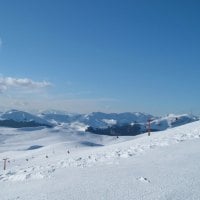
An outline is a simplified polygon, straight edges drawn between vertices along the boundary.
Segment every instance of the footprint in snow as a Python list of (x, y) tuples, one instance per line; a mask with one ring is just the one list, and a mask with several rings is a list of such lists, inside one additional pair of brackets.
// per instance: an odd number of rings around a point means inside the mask
[(150, 179), (149, 181), (146, 177), (140, 177), (136, 179), (144, 183), (150, 183)]

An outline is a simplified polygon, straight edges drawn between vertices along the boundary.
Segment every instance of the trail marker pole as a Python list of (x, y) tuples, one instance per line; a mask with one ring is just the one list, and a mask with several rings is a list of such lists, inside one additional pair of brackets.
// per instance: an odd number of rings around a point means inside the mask
[(149, 118), (148, 123), (148, 136), (150, 136), (151, 128), (151, 122), (150, 124), (151, 120)]
[(3, 161), (4, 161), (4, 165), (3, 169), (6, 170), (6, 163), (8, 159), (9, 158), (4, 158)]

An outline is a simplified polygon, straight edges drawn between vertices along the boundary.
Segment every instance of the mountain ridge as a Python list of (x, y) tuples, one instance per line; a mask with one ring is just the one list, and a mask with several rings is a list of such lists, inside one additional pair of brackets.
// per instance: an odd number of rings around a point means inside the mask
[(151, 125), (151, 129), (155, 131), (164, 130), (168, 128), (171, 128), (182, 125), (199, 120), (199, 118), (195, 116), (187, 114), (178, 115), (174, 114), (170, 114), (163, 117), (158, 117), (147, 113), (137, 112), (112, 113), (94, 112), (87, 114), (82, 114), (62, 112), (48, 111), (36, 114), (32, 114), (27, 112), (16, 110), (15, 109), (4, 112), (0, 112), (0, 126), (13, 127), (13, 128), (20, 127), (34, 127), (41, 126), (52, 127), (59, 126), (67, 128), (67, 125), (71, 125), (76, 124), (77, 129), (79, 129), (78, 124), (83, 127), (83, 124), (86, 128), (91, 127), (94, 129), (106, 129), (106, 128), (119, 126), (120, 127), (127, 125), (139, 124), (143, 133), (148, 129), (145, 129), (148, 123), (148, 120), (151, 120), (150, 125)]

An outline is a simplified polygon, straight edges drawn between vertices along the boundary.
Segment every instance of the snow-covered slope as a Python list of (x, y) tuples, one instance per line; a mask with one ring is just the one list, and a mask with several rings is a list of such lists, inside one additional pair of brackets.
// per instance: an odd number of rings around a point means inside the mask
[(160, 130), (164, 130), (168, 128), (171, 128), (183, 125), (189, 123), (199, 120), (199, 118), (195, 116), (187, 114), (178, 115), (172, 114), (170, 114), (164, 117), (158, 118), (152, 121), (151, 124), (151, 129), (159, 131)]
[(65, 129), (58, 127), (51, 129), (33, 130), (35, 129), (16, 129), (0, 128), (0, 148), (1, 146), (0, 161), (4, 158), (9, 158), (9, 163), (7, 163), (7, 170), (0, 169), (0, 200), (28, 199), (31, 200), (80, 199), (102, 199), (106, 200), (119, 199), (145, 199), (143, 200), (158, 199), (162, 200), (169, 199), (197, 199), (200, 195), (199, 188), (200, 172), (199, 174), (200, 160), (198, 159), (200, 151), (200, 121), (192, 123), (163, 131), (152, 133), (150, 137), (146, 134), (135, 137), (114, 137), (94, 135), (82, 132), (76, 132), (74, 128)]

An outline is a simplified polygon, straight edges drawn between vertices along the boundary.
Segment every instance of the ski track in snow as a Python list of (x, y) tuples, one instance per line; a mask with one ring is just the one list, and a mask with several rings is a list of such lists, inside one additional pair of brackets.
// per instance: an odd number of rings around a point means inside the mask
[[(60, 161), (56, 161), (52, 163), (40, 163), (38, 166), (36, 162), (30, 166), (21, 166), (23, 165), (14, 166), (10, 169), (3, 171), (2, 169), (0, 172), (0, 181), (22, 181), (34, 179), (39, 179), (48, 178), (52, 177), (54, 172), (58, 169), (62, 168), (75, 167), (91, 167), (98, 164), (117, 164), (119, 159), (132, 157), (140, 155), (151, 149), (158, 148), (165, 146), (171, 145), (189, 140), (194, 139), (200, 138), (200, 122), (193, 122), (196, 123), (195, 129), (191, 128), (193, 123), (184, 126), (166, 130), (167, 131), (158, 132), (154, 133), (149, 137), (145, 134), (139, 138), (124, 142), (107, 146), (101, 147), (92, 148), (86, 151), (80, 152), (74, 155), (68, 154), (67, 156), (65, 151), (63, 155), (59, 155), (61, 159)], [(151, 183), (148, 179), (144, 177), (140, 177), (136, 180), (146, 183)]]

